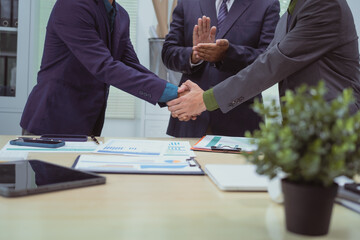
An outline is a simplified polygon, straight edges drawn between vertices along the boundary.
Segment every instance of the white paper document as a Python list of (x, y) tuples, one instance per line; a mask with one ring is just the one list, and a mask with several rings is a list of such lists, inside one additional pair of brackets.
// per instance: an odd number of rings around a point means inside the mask
[(191, 148), (190, 142), (184, 141), (166, 141), (144, 140), (139, 140), (117, 139), (113, 139), (98, 147), (95, 152), (98, 153), (116, 154), (131, 155), (156, 156), (181, 156), (194, 157), (195, 155)]
[(222, 150), (226, 151), (230, 149), (239, 149), (239, 152), (251, 152), (257, 149), (257, 144), (250, 143), (253, 139), (252, 138), (238, 137), (217, 136), (215, 135), (207, 135), (204, 137), (197, 143), (192, 147), (193, 150), (212, 151), (211, 147), (215, 146), (218, 150)]
[(128, 173), (163, 174), (179, 174), (202, 175), (204, 174), (199, 166), (193, 158), (189, 158), (186, 156), (166, 156), (124, 155), (115, 155), (94, 154), (90, 155), (80, 155), (73, 165), (73, 168), (86, 171), (109, 173)]
[(25, 160), (27, 159), (28, 153), (29, 152), (25, 152), (7, 151), (0, 151), (0, 162), (7, 161)]
[(5, 152), (11, 151), (32, 152), (93, 152), (99, 146), (94, 142), (91, 141), (87, 142), (65, 142), (65, 146), (57, 148), (50, 148), (32, 147), (24, 146), (12, 145), (8, 142), (3, 148), (2, 151), (7, 151)]

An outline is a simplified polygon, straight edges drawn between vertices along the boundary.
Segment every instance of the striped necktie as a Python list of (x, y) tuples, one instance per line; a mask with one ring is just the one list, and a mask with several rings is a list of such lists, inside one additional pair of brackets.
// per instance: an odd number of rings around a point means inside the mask
[(226, 4), (228, 0), (223, 0), (222, 5), (221, 3), (220, 9), (218, 15), (218, 22), (217, 26), (219, 30), (220, 30), (222, 26), (221, 26), (223, 23), (228, 13), (227, 5)]

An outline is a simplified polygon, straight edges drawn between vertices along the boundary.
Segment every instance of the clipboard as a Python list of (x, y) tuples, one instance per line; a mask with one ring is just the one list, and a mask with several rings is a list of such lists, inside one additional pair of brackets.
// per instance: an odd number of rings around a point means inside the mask
[(211, 146), (211, 151), (216, 152), (220, 152), (235, 153), (239, 153), (241, 152), (241, 148), (239, 147), (223, 146)]
[(191, 149), (197, 151), (219, 152), (224, 153), (235, 153), (237, 154), (246, 152), (247, 153), (251, 153), (257, 149), (257, 144), (252, 142), (256, 142), (256, 139), (251, 138), (239, 137), (233, 137), (214, 135), (206, 135), (197, 142)]
[(72, 167), (75, 169), (99, 173), (110, 173), (133, 174), (151, 174), (174, 175), (203, 175), (205, 174), (198, 163), (193, 157), (175, 156), (141, 156), (117, 155), (91, 154), (93, 155), (79, 155), (76, 159)]

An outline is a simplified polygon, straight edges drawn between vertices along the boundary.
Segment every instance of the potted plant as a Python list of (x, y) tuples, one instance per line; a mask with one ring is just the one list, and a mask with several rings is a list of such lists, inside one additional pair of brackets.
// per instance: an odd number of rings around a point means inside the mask
[[(247, 132), (247, 137), (255, 138), (259, 148), (246, 158), (256, 165), (258, 173), (268, 175), (271, 179), (281, 172), (286, 176), (282, 181), (282, 186), (284, 197), (286, 224), (288, 230), (295, 233), (314, 236), (327, 234), (330, 222), (332, 209), (338, 186), (333, 181), (337, 176), (344, 175), (351, 178), (355, 175), (360, 173), (360, 111), (353, 115), (349, 114), (349, 104), (354, 101), (352, 91), (347, 89), (333, 101), (329, 102), (325, 100), (326, 90), (324, 82), (320, 82), (318, 86), (310, 88), (304, 85), (293, 92), (288, 90), (281, 100), (281, 109), (274, 104), (266, 107), (258, 101), (254, 104), (255, 111), (268, 117), (269, 123), (261, 125), (259, 130), (251, 134)], [(276, 120), (280, 118), (282, 113), (282, 122)]]

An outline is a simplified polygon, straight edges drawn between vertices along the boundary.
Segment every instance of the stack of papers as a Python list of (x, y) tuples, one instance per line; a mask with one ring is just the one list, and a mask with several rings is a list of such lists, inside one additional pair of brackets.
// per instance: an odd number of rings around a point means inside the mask
[(189, 142), (185, 141), (160, 141), (138, 140), (127, 140), (113, 139), (98, 147), (94, 152), (98, 154), (86, 155), (80, 155), (75, 162), (73, 166), (76, 169), (95, 172), (114, 173), (135, 173), (158, 174), (188, 174), (203, 175), (204, 173), (194, 158), (195, 156), (194, 152), (190, 150), (191, 147)]

